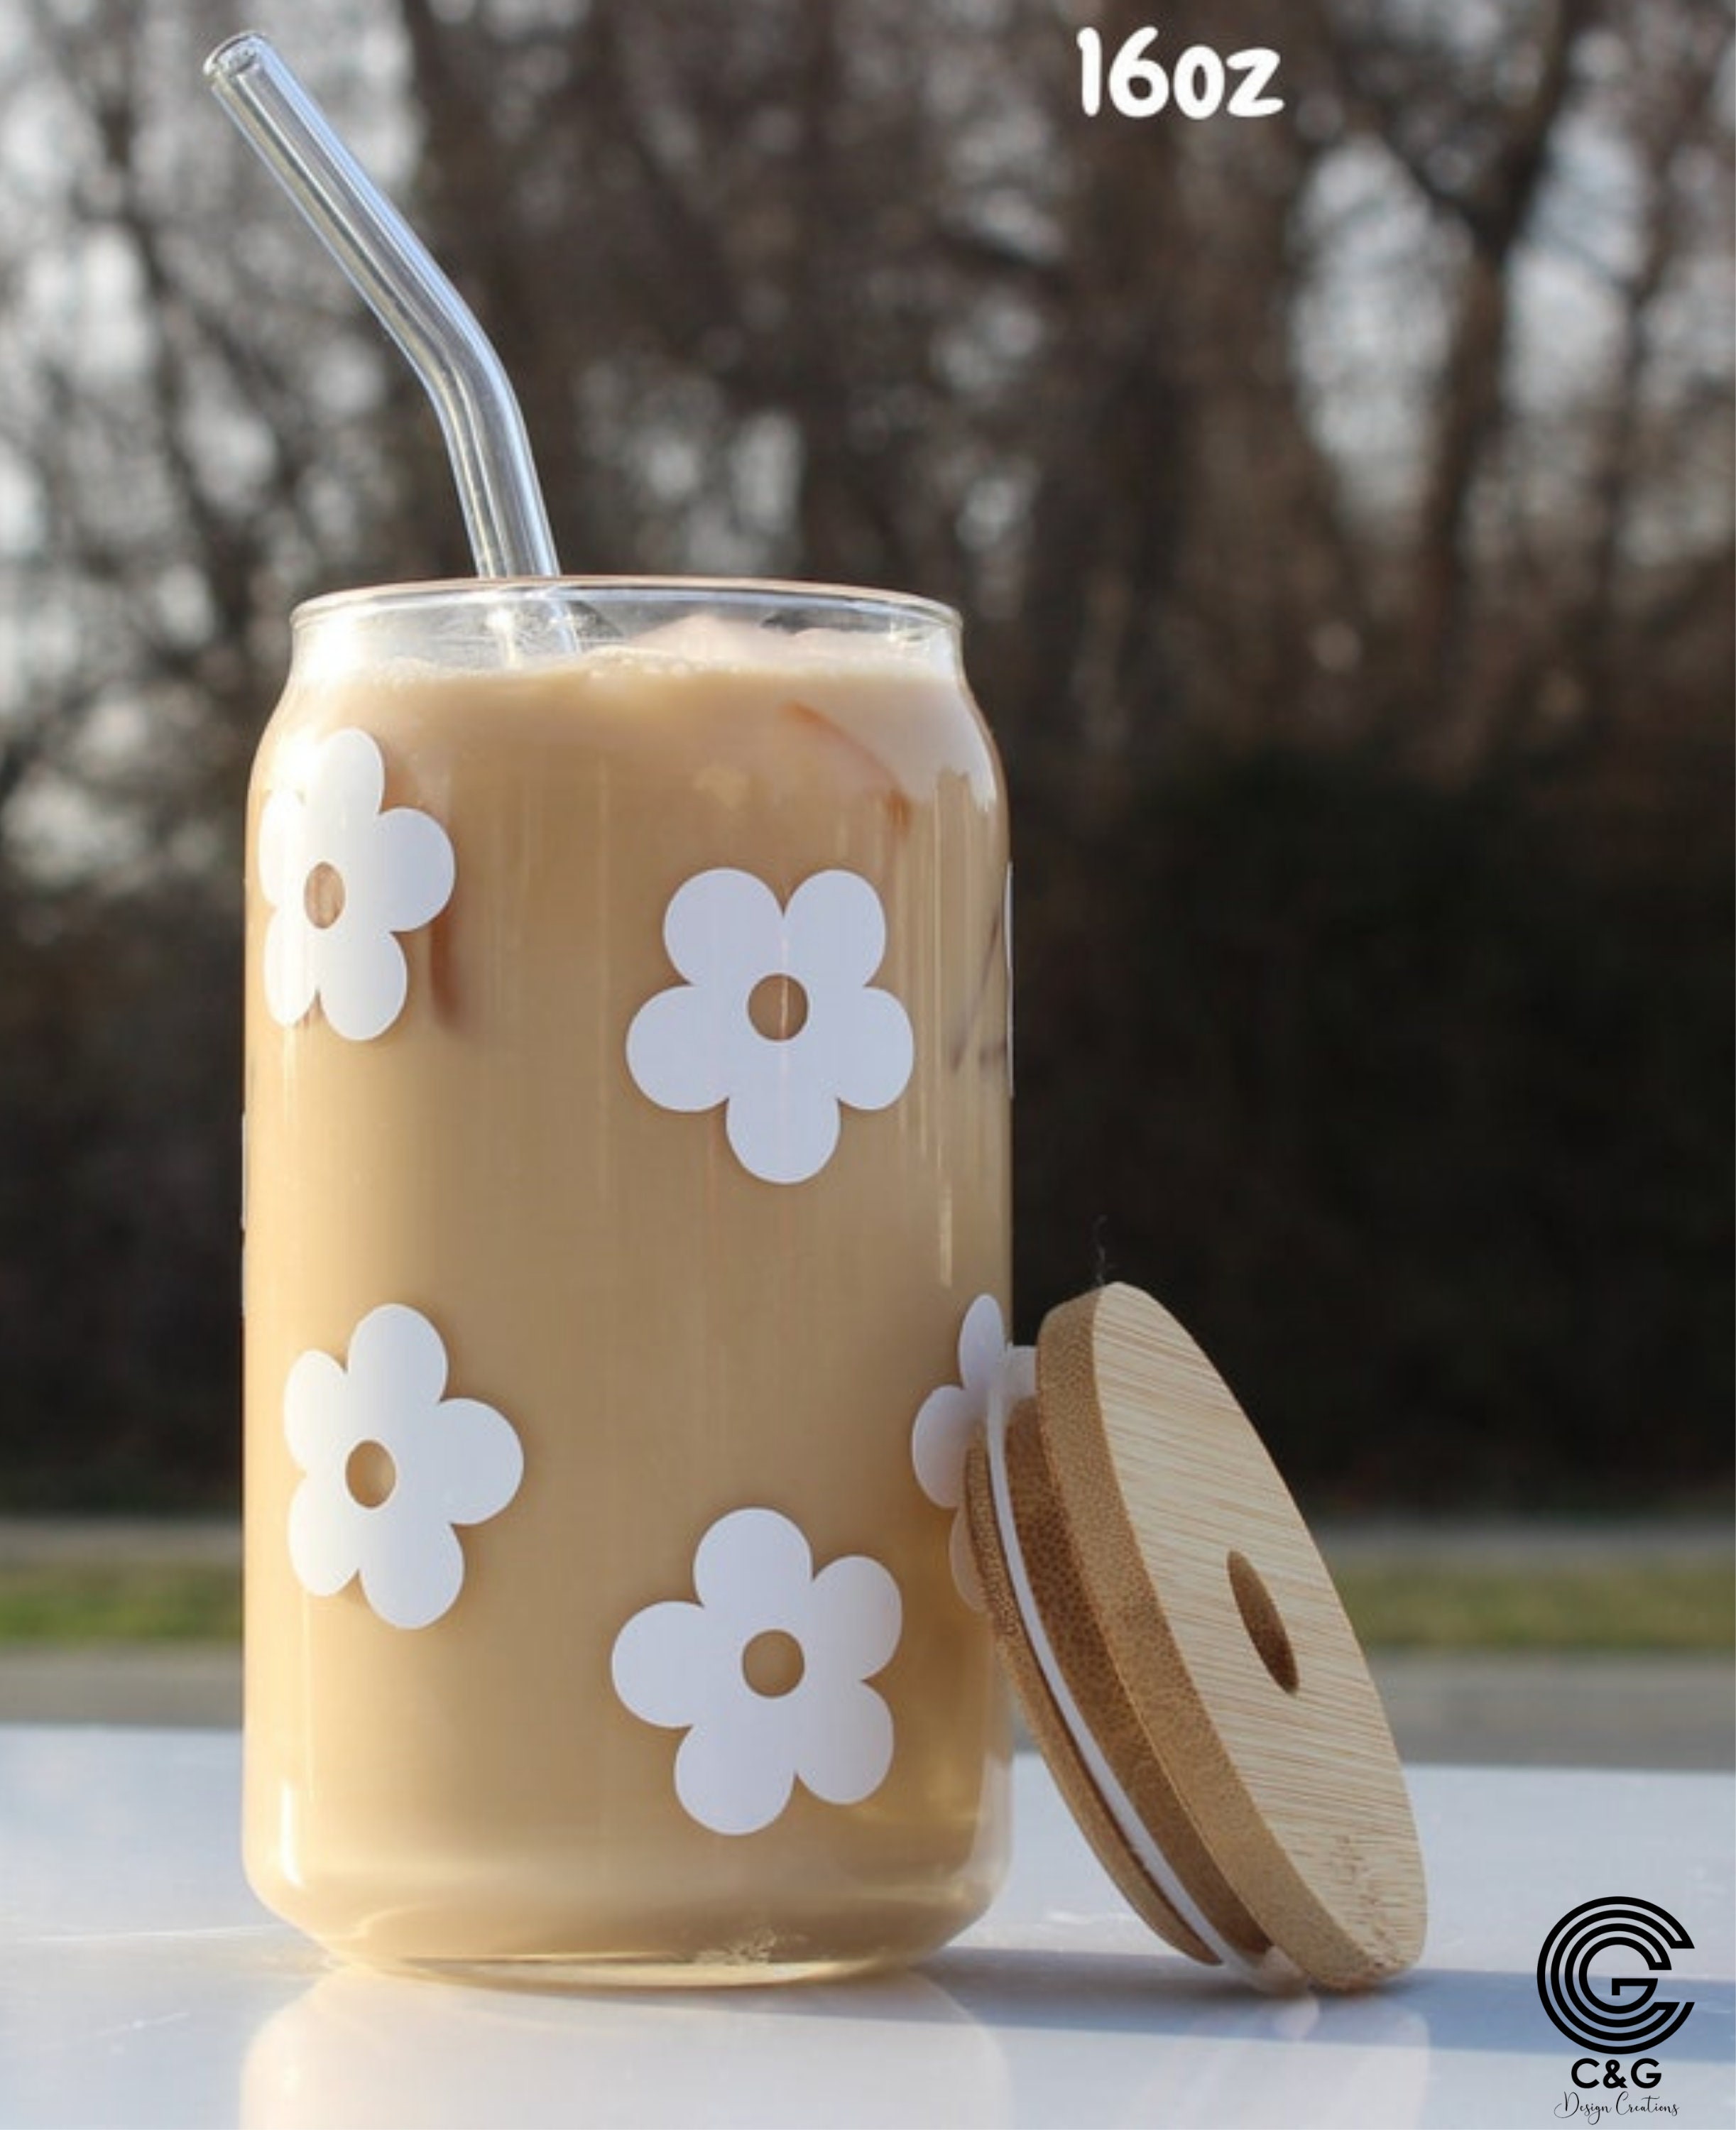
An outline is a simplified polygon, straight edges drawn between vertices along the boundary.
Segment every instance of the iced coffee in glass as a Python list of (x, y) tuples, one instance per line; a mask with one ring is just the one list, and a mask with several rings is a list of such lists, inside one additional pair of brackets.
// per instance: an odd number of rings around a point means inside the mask
[(998, 1677), (958, 1516), (964, 1452), (1008, 1335), (1009, 877), (1000, 771), (963, 676), (955, 617), (921, 600), (806, 586), (580, 580), (406, 587), (318, 599), (299, 613), (289, 686), (260, 747), (249, 807), (246, 1089), (246, 1860), (262, 1898), (337, 1951), (381, 1962), (625, 1980), (750, 1980), (867, 1969), (919, 1957), (982, 1911), (1002, 1869), (1007, 1741)]

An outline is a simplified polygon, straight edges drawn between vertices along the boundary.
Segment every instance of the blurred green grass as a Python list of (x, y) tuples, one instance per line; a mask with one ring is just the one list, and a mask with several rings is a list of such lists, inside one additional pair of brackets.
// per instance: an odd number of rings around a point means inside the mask
[[(1383, 1563), (1347, 1565), (1337, 1577), (1347, 1610), (1366, 1645), (1382, 1650), (1728, 1652), (1736, 1647), (1736, 1571), (1729, 1563), (1640, 1561), (1595, 1568), (1543, 1565), (1534, 1569)], [(241, 1619), (240, 1577), (231, 1569), (204, 1564), (129, 1564), (110, 1565), (32, 1564), (0, 1569), (0, 1644), (75, 1645), (100, 1642), (227, 1642), (239, 1637)]]
[(222, 1642), (238, 1640), (241, 1630), (241, 1579), (232, 1569), (192, 1564), (31, 1564), (0, 1569), (0, 1643), (81, 1645), (98, 1642)]
[(1736, 1569), (1730, 1564), (1640, 1562), (1595, 1568), (1523, 1569), (1383, 1565), (1346, 1569), (1337, 1579), (1348, 1612), (1367, 1645), (1394, 1650), (1720, 1653), (1736, 1650)]

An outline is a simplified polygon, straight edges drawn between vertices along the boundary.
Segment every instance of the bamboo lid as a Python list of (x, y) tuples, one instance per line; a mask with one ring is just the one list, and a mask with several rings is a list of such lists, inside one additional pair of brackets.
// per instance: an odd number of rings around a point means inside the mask
[(1365, 1987), (1413, 1963), (1423, 1946), (1426, 1904), (1420, 1853), (1401, 1769), (1379, 1697), (1332, 1583), (1286, 1486), (1228, 1388), (1179, 1323), (1138, 1289), (1112, 1285), (1050, 1312), (1035, 1352), (1017, 1350), (966, 1468), (967, 1515), (990, 1618), (1031, 1727), (1088, 1836), (1131, 1906), (1167, 1940), (1196, 1959), (1231, 1965), (1266, 1986)]

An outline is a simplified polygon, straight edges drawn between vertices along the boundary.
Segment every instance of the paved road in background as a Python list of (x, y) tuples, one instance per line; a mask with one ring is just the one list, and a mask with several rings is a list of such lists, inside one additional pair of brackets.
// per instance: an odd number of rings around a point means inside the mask
[[(1372, 1660), (1401, 1752), (1413, 1762), (1724, 1769), (1736, 1766), (1736, 1664), (1719, 1655), (1375, 1653)], [(139, 1644), (78, 1648), (0, 1645), (0, 1721), (233, 1726), (241, 1719), (240, 1661), (232, 1648)], [(1318, 1527), (1327, 1561), (1342, 1568), (1398, 1563), (1461, 1567), (1593, 1567), (1614, 1561), (1727, 1561), (1733, 1542), (1729, 1528), (1705, 1522), (1591, 1526), (1490, 1522), (1418, 1525), (1385, 1521)], [(0, 1521), (0, 1564), (130, 1560), (239, 1566), (239, 1535), (232, 1524)]]

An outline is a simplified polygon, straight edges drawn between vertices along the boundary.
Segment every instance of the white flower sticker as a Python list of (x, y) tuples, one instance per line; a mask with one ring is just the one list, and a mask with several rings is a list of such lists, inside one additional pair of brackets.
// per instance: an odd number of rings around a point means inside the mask
[(888, 1107), (903, 1092), (913, 1070), (914, 1044), (910, 1020), (897, 998), (869, 983), (886, 951), (886, 923), (878, 896), (866, 879), (842, 869), (818, 872), (796, 889), (785, 909), (763, 881), (744, 871), (718, 867), (691, 878), (672, 897), (663, 924), (666, 950), (685, 982), (653, 996), (637, 1013), (627, 1033), (626, 1060), (635, 1084), (655, 1103), (671, 1110), (696, 1113), (725, 1104), (727, 1142), (753, 1176), (772, 1183), (796, 1184), (815, 1176), (831, 1158), (840, 1133), (839, 1104), (868, 1111)]
[(843, 1556), (815, 1574), (810, 1546), (798, 1526), (776, 1511), (751, 1507), (727, 1514), (710, 1527), (696, 1552), (692, 1578), (698, 1601), (653, 1603), (629, 1618), (615, 1639), (611, 1664), (615, 1690), (628, 1709), (649, 1724), (687, 1731), (675, 1759), (675, 1787), (682, 1808), (698, 1823), (721, 1835), (748, 1835), (772, 1824), (785, 1809), (797, 1781), (825, 1802), (847, 1806), (866, 1799), (886, 1778), (893, 1753), (893, 1721), (884, 1698), (864, 1682), (890, 1662), (901, 1633), (901, 1602), (896, 1581), (880, 1564), (863, 1555)]
[(455, 859), (447, 833), (429, 814), (406, 806), (382, 810), (385, 764), (377, 742), (359, 728), (343, 728), (328, 735), (312, 754), (304, 791), (279, 786), (268, 795), (261, 817), (257, 852), (261, 886), (273, 910), (264, 943), (264, 983), (269, 1010), (279, 1024), (292, 1026), (318, 1001), (333, 1031), (351, 1041), (371, 1040), (391, 1027), (403, 1008), (408, 989), (407, 962), (396, 934), (421, 928), (446, 907), (455, 883)]
[(501, 1413), (477, 1400), (445, 1397), (448, 1364), (444, 1344), (429, 1321), (412, 1307), (390, 1303), (374, 1310), (354, 1329), (345, 1365), (318, 1349), (300, 1354), (287, 1378), (283, 1414), (288, 1447), (304, 1475), (290, 1504), (288, 1548), (297, 1578), (314, 1597), (333, 1595), (359, 1574), (363, 1595), (377, 1616), (397, 1628), (424, 1627), (451, 1609), (466, 1573), (463, 1551), (453, 1527), (487, 1521), (512, 1501), (523, 1476), (523, 1452), (515, 1430)]
[(992, 1296), (984, 1293), (972, 1301), (963, 1320), (958, 1340), (959, 1381), (936, 1387), (924, 1400), (916, 1416), (911, 1444), (913, 1469), (924, 1492), (937, 1507), (954, 1511), (949, 1543), (954, 1578), (962, 1597), (979, 1610), (983, 1603), (971, 1550), (963, 1497), (965, 1459), (973, 1435), (984, 1424), (1008, 1346), (1001, 1308)]

